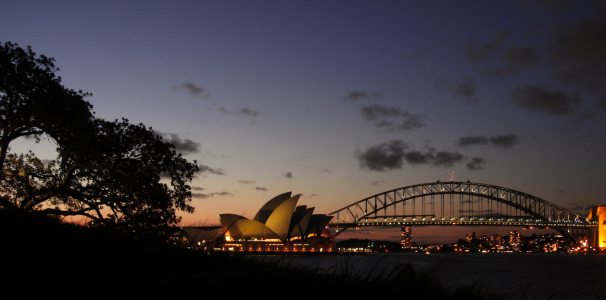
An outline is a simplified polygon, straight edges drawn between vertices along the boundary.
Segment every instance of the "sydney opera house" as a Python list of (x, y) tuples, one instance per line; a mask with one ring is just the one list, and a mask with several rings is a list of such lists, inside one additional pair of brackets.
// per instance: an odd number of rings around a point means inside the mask
[(231, 214), (223, 214), (219, 215), (222, 229), (225, 240), (221, 246), (222, 251), (269, 252), (331, 252), (335, 249), (335, 245), (331, 238), (330, 231), (326, 229), (332, 217), (320, 214), (313, 214), (314, 208), (309, 208), (305, 205), (296, 206), (301, 195), (291, 196), (291, 191), (277, 196), (266, 203), (251, 220), (239, 215)]

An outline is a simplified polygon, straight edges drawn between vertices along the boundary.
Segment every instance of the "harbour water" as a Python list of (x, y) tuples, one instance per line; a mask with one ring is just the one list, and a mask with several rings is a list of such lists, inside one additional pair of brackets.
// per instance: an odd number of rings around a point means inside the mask
[(503, 296), (508, 299), (606, 299), (606, 254), (522, 254), (518, 253), (484, 254), (449, 254), (433, 253), (429, 255), (422, 253), (395, 253), (385, 254), (374, 253), (364, 256), (320, 256), (296, 256), (280, 258), (295, 266), (328, 269), (334, 269), (347, 264), (350, 271), (365, 277), (371, 269), (375, 272), (389, 271), (401, 264), (412, 264), (417, 271), (426, 273), (438, 278), (447, 286), (451, 287), (463, 285), (473, 286), (488, 294)]

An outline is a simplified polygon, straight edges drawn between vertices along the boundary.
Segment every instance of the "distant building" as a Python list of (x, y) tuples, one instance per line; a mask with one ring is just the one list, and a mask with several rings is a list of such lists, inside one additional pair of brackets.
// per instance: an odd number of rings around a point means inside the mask
[(520, 242), (520, 233), (515, 230), (514, 229), (511, 233), (510, 231), (510, 237), (509, 241), (510, 245), (518, 245)]
[(497, 249), (501, 246), (502, 242), (501, 236), (498, 234), (492, 234), (490, 240), (490, 244), (492, 248)]
[(471, 232), (473, 233), (467, 234), (466, 240), (467, 242), (471, 242), (475, 240), (476, 239), (476, 235), (475, 232)]
[(401, 242), (402, 248), (407, 249), (413, 248), (412, 247), (412, 243), (413, 245), (412, 238), (412, 227), (410, 226), (402, 226), (401, 233)]
[(336, 248), (330, 232), (326, 227), (333, 217), (321, 214), (313, 214), (314, 208), (309, 208), (304, 205), (296, 206), (301, 195), (291, 196), (289, 192), (277, 196), (267, 202), (258, 212), (252, 220), (233, 214), (223, 214), (219, 215), (224, 237), (224, 241), (220, 249), (224, 251), (270, 251), (274, 252), (311, 251), (331, 252)]

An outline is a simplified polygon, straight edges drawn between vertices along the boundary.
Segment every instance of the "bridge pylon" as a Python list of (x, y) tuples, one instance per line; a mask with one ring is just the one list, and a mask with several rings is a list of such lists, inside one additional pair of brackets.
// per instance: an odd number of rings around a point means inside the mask
[(588, 243), (587, 247), (592, 247), (595, 249), (606, 250), (606, 205), (599, 205), (601, 206), (591, 208), (590, 213), (588, 219), (590, 221), (597, 222), (598, 226), (589, 230), (588, 239)]

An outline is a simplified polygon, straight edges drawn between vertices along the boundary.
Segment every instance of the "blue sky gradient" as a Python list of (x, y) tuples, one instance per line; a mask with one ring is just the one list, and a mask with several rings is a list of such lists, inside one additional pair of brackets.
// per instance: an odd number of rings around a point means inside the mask
[[(180, 153), (206, 167), (193, 182), (195, 214), (182, 216), (185, 224), (218, 223), (217, 214), (234, 213), (252, 217), (269, 198), (287, 191), (304, 194), (299, 203), (317, 207), (316, 212), (329, 213), (358, 200), (393, 188), (446, 179), (454, 171), (455, 179), (492, 184), (519, 190), (586, 215), (590, 205), (605, 204), (606, 90), (606, 6), (599, 1), (496, 1), (171, 1), (98, 1), (5, 1), (0, 4), (0, 42), (10, 41), (56, 59), (64, 86), (93, 93), (89, 99), (98, 117), (108, 119), (127, 118), (134, 123), (143, 123), (177, 144)], [(33, 149), (39, 157), (52, 160), (54, 147), (47, 141), (35, 146), (32, 140), (20, 140), (12, 147), (17, 153)]]

